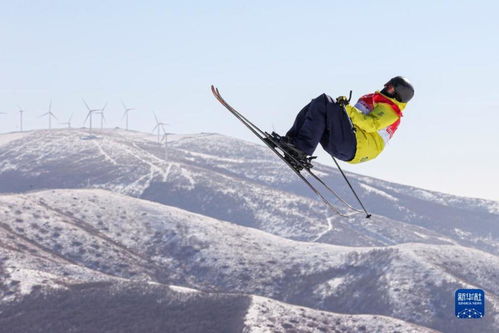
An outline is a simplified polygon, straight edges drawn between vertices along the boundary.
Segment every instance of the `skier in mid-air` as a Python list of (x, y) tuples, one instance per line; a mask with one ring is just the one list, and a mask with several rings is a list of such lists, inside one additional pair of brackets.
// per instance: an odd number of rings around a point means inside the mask
[(352, 211), (365, 213), (367, 219), (371, 216), (338, 164), (337, 166), (362, 208), (356, 209), (343, 199), (323, 180), (310, 169), (314, 166), (310, 162), (315, 157), (311, 156), (319, 143), (333, 158), (337, 158), (350, 163), (359, 163), (373, 159), (379, 155), (400, 124), (402, 112), (415, 93), (411, 83), (400, 75), (389, 80), (384, 86), (382, 90), (362, 96), (354, 106), (349, 105), (350, 98), (340, 96), (334, 101), (330, 96), (323, 94), (314, 99), (299, 112), (291, 129), (283, 137), (274, 132), (270, 134), (262, 130), (224, 100), (216, 86), (211, 86), (212, 93), (219, 102), (288, 165), (307, 186), (330, 208), (339, 215), (345, 217), (350, 216), (331, 203), (326, 196), (301, 173), (303, 169), (323, 186), (323, 188), (342, 202)]
[(320, 142), (324, 150), (334, 157), (350, 163), (359, 163), (374, 159), (380, 154), (397, 129), (399, 125), (403, 110), (414, 95), (414, 89), (411, 83), (403, 77), (397, 76), (387, 82), (382, 90), (362, 96), (354, 106), (349, 105), (346, 97), (338, 97), (335, 102), (330, 96), (323, 94), (314, 99), (299, 112), (292, 127), (284, 137), (276, 137), (280, 145), (286, 148), (286, 152), (294, 157), (285, 156), (287, 160), (295, 165), (294, 160), (304, 161), (313, 153)]

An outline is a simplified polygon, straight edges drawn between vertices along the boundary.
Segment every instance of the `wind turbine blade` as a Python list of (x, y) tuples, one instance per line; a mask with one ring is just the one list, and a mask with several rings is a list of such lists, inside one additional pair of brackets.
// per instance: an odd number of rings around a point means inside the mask
[(46, 113), (45, 113), (39, 116), (40, 117), (38, 118), (43, 117), (49, 114), (48, 112)]
[(104, 112), (104, 111), (106, 108), (108, 104), (108, 102), (106, 102), (104, 106), (100, 111), (103, 112)]
[(92, 111), (89, 111), (87, 114), (87, 115), (84, 121), (84, 123), (85, 125), (88, 119), (91, 115)]
[(91, 111), (90, 107), (88, 105), (84, 99), (82, 97), (82, 100), (84, 104), (89, 111)]
[(125, 110), (126, 112), (127, 108), (123, 100), (121, 100), (121, 102), (123, 106), (123, 107)]
[(157, 124), (159, 124), (160, 123), (154, 111), (153, 113)]
[(50, 100), (49, 107), (49, 113), (51, 113), (52, 101), (53, 100)]
[(74, 114), (75, 113), (72, 113), (68, 121), (68, 123), (70, 123)]

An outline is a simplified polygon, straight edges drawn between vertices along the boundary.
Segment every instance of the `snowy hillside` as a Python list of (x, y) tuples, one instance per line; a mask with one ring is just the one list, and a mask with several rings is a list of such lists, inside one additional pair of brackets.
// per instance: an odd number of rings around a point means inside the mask
[[(409, 242), (440, 244), (460, 243), (499, 255), (499, 203), (485, 200), (463, 198), (390, 183), (368, 177), (350, 174), (353, 185), (357, 188), (368, 208), (376, 214), (371, 221), (360, 215), (345, 219), (328, 212), (293, 173), (265, 147), (216, 134), (170, 135), (167, 147), (156, 142), (156, 136), (120, 130), (107, 130), (90, 135), (86, 130), (65, 130), (40, 131), (0, 135), (0, 193), (19, 193), (34, 190), (56, 188), (100, 188), (181, 208), (204, 215), (259, 229), (277, 235), (296, 240), (315, 241), (341, 245), (370, 246), (392, 245)], [(315, 171), (351, 202), (355, 202), (335, 168), (317, 165)]]
[(57, 290), (41, 290), (15, 302), (0, 305), (0, 331), (13, 333), (48, 332), (182, 332), (190, 333), (249, 332), (329, 332), (338, 333), (352, 330), (361, 331), (396, 332), (406, 333), (434, 331), (398, 320), (382, 316), (360, 315), (342, 315), (301, 307), (293, 306), (265, 298), (245, 295), (202, 293), (172, 286), (140, 282), (107, 281), (107, 282), (70, 285)]
[[(37, 294), (40, 285), (56, 289), (77, 283), (94, 283), (117, 279), (142, 283), (146, 281), (169, 285), (178, 285), (215, 293), (240, 293), (262, 296), (297, 305), (312, 308), (313, 318), (325, 317), (319, 321), (328, 327), (333, 321), (338, 325), (371, 327), (380, 321), (380, 317), (355, 317), (323, 313), (317, 310), (339, 313), (381, 315), (448, 332), (465, 332), (469, 327), (480, 328), (480, 332), (493, 332), (499, 330), (499, 291), (496, 281), (499, 274), (499, 256), (456, 245), (437, 245), (410, 243), (384, 247), (349, 247), (315, 243), (298, 242), (176, 208), (100, 190), (54, 190), (0, 196), (0, 241), (2, 299), (6, 308), (16, 309), (20, 295), (25, 294), (37, 304), (52, 302), (65, 294), (42, 297)], [(488, 317), (472, 324), (453, 318), (452, 295), (457, 288), (483, 288), (487, 294)], [(289, 305), (268, 305), (262, 316), (276, 317), (275, 311), (287, 312), (279, 325), (301, 325), (300, 310), (281, 309)], [(255, 298), (245, 320), (256, 320), (255, 308), (262, 310), (261, 299)], [(402, 325), (384, 318), (379, 325)], [(419, 331), (404, 323), (399, 331)], [(121, 294), (112, 292), (112, 283), (101, 296)], [(258, 319), (261, 325), (266, 325), (267, 319)], [(319, 319), (315, 320), (310, 325), (318, 325)], [(85, 296), (70, 294), (76, 298)]]
[[(374, 216), (371, 220), (359, 215), (344, 218), (327, 211), (294, 174), (265, 147), (216, 134), (170, 135), (167, 146), (156, 141), (156, 136), (120, 130), (97, 131), (90, 135), (86, 130), (74, 129), (0, 134), (0, 327), (9, 327), (9, 332), (25, 332), (32, 319), (59, 331), (69, 327), (93, 328), (83, 323), (134, 328), (133, 323), (153, 331), (163, 327), (180, 327), (194, 332), (207, 317), (228, 319), (210, 322), (205, 331), (283, 332), (287, 331), (332, 332), (337, 331), (424, 332), (434, 329), (445, 332), (497, 332), (499, 327), (499, 202), (464, 198), (391, 183), (355, 174), (348, 175)], [(453, 292), (460, 288), (480, 288), (486, 291), (486, 317), (474, 322), (455, 319), (453, 309)], [(335, 168), (317, 164), (313, 170), (347, 199), (354, 202)], [(112, 313), (107, 324), (98, 319), (84, 320), (107, 310), (95, 304), (123, 304)], [(13, 313), (22, 313), (24, 326), (14, 319)], [(154, 310), (173, 314), (163, 320)], [(150, 315), (137, 308), (140, 304), (154, 312)], [(72, 308), (77, 308), (81, 316), (68, 315)], [(192, 320), (184, 320), (194, 313), (198, 316)], [(180, 307), (184, 312), (170, 312)], [(55, 322), (65, 326), (50, 326)]]

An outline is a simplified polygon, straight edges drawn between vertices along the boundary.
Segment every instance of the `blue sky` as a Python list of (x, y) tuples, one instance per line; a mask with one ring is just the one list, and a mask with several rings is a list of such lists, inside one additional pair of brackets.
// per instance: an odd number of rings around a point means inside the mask
[[(19, 130), (17, 107), (25, 108), (25, 129), (47, 128), (47, 121), (39, 117), (53, 99), (53, 111), (61, 122), (73, 115), (73, 126), (81, 126), (86, 112), (80, 98), (85, 98), (93, 108), (108, 102), (107, 127), (123, 126), (121, 100), (138, 109), (130, 115), (130, 128), (149, 132), (154, 126), (153, 110), (176, 133), (215, 132), (255, 141), (212, 97), (209, 88), (212, 83), (218, 86), (229, 102), (264, 128), (284, 133), (292, 123), (295, 115), (309, 100), (325, 92), (334, 97), (353, 91), (354, 98), (380, 88), (387, 79), (400, 74), (409, 78), (417, 88), (415, 98), (408, 106), (398, 132), (380, 157), (362, 165), (344, 165), (347, 170), (387, 180), (455, 194), (499, 200), (499, 148), (499, 101), (498, 78), (499, 24), (496, 17), (499, 7), (496, 1), (377, 1), (142, 1), (3, 1), (0, 10), (0, 113), (0, 133)], [(319, 153), (321, 162), (331, 164), (326, 154)]]

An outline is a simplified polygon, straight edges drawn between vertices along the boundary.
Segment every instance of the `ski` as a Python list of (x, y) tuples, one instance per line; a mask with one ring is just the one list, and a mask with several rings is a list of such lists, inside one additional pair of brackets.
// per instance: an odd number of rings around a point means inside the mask
[[(314, 173), (310, 170), (312, 166), (310, 162), (304, 164), (292, 156), (285, 153), (286, 150), (281, 146), (274, 136), (262, 130), (250, 121), (225, 101), (217, 88), (212, 85), (211, 88), (213, 94), (217, 100), (239, 120), (256, 136), (283, 161), (288, 165), (288, 166), (310, 189), (323, 203), (335, 213), (344, 217), (348, 217), (361, 211), (351, 206), (345, 201), (330, 187)], [(349, 208), (356, 212), (352, 214), (347, 214), (341, 211), (334, 205), (303, 175), (301, 173), (298, 166), (305, 170), (315, 179), (321, 183), (324, 187)]]

